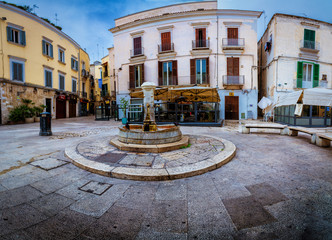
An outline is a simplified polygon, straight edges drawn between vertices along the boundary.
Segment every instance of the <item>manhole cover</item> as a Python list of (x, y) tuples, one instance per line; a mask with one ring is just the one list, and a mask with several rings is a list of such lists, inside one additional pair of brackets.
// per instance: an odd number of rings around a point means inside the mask
[(116, 163), (127, 155), (127, 154), (120, 153), (116, 153), (108, 152), (108, 153), (98, 156), (95, 160), (95, 161), (107, 164), (108, 163)]
[(98, 182), (94, 181), (91, 181), (87, 183), (80, 187), (79, 186), (79, 190), (86, 191), (84, 192), (92, 193), (97, 195), (101, 195), (105, 192), (111, 187), (113, 186), (113, 185), (105, 183)]

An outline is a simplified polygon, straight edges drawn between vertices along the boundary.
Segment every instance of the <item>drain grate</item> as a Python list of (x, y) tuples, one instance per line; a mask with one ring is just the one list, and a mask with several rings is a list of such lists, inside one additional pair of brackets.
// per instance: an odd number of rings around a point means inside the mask
[(91, 181), (78, 188), (79, 190), (98, 195), (101, 195), (105, 192), (111, 187), (113, 186), (113, 185), (105, 183), (98, 182), (94, 181)]
[(128, 154), (122, 153), (117, 153), (109, 152), (107, 153), (99, 156), (94, 160), (101, 163), (109, 164), (107, 163), (116, 163), (125, 157)]

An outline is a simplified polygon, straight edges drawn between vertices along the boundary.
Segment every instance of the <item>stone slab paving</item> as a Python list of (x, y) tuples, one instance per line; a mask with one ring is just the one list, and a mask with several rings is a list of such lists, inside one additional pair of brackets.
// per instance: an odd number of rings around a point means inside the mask
[[(0, 162), (0, 239), (169, 239), (329, 239), (332, 235), (332, 177), (331, 166), (332, 150), (310, 144), (310, 137), (303, 134), (296, 138), (285, 136), (262, 134), (245, 135), (238, 132), (239, 126), (235, 125), (218, 128), (181, 127), (182, 133), (221, 138), (232, 141), (237, 146), (237, 152), (232, 161), (222, 167), (198, 176), (175, 180), (146, 182), (111, 178), (88, 172), (77, 167), (70, 163), (48, 170), (33, 166), (28, 163), (51, 157), (61, 161), (65, 160), (61, 153), (67, 146), (77, 146), (80, 142), (97, 141), (115, 136), (119, 124), (115, 122), (96, 122), (91, 118), (72, 118), (52, 121), (53, 132), (62, 137), (58, 138), (38, 137), (39, 128), (38, 124), (32, 124), (12, 126), (0, 126), (0, 146), (7, 146), (1, 149)], [(100, 195), (78, 189), (91, 181), (113, 185)], [(97, 154), (103, 154), (104, 144)], [(160, 167), (167, 161), (158, 161)]]

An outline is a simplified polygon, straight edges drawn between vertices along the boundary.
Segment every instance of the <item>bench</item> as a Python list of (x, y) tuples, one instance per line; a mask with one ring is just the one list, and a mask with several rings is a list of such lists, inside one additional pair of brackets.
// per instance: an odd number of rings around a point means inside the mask
[(332, 133), (317, 133), (316, 136), (316, 145), (322, 147), (330, 147), (332, 139)]
[(242, 133), (245, 134), (249, 134), (251, 128), (260, 129), (279, 129), (281, 135), (285, 135), (289, 133), (288, 132), (287, 125), (283, 125), (274, 123), (269, 123), (267, 124), (246, 124), (243, 126), (242, 127)]
[(328, 131), (329, 130), (323, 129), (316, 129), (301, 127), (291, 127), (291, 126), (287, 128), (289, 129), (288, 134), (290, 136), (298, 136), (298, 132), (306, 133), (311, 135), (311, 142), (312, 144), (316, 144), (317, 134), (320, 133), (324, 133)]

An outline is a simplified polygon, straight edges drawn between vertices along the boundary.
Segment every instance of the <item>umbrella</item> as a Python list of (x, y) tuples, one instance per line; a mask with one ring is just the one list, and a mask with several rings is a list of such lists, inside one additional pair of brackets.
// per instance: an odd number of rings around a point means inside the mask
[(186, 98), (187, 101), (197, 101), (216, 102), (220, 102), (220, 98), (218, 92), (216, 88), (195, 86), (191, 87), (185, 87), (170, 89), (171, 93), (174, 98), (182, 97)]

